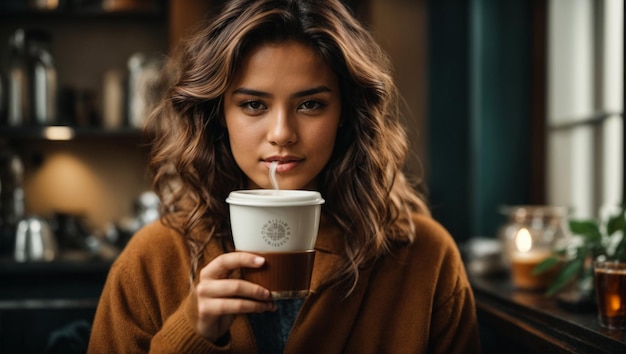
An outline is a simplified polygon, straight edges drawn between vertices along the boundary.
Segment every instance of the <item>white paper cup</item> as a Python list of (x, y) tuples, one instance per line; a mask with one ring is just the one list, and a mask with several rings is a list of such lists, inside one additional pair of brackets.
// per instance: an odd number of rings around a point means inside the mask
[(242, 268), (243, 279), (256, 283), (270, 290), (273, 299), (284, 299), (308, 296), (315, 255), (314, 248), (318, 233), (322, 199), (320, 193), (313, 191), (289, 190), (243, 190), (231, 192), (226, 200), (229, 204), (232, 234), (236, 250), (254, 253), (263, 256), (267, 262), (260, 268)]
[(319, 192), (299, 190), (274, 190), (258, 189), (256, 190), (244, 190), (231, 192), (226, 200), (229, 204), (232, 232), (235, 248), (240, 251), (259, 252), (287, 252), (313, 250), (318, 232), (321, 206), (324, 202)]

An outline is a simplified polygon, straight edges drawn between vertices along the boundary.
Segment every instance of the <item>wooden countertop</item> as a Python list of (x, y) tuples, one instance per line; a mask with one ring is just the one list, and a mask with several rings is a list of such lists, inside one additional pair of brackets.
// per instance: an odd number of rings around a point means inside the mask
[[(600, 326), (595, 308), (584, 311), (568, 311), (554, 298), (549, 298), (540, 292), (518, 290), (513, 287), (508, 276), (486, 277), (469, 274), (476, 300), (478, 316), (482, 331), (486, 331), (499, 343), (508, 343), (509, 348), (526, 348), (516, 352), (553, 353), (626, 353), (626, 330), (610, 330)], [(486, 342), (485, 350), (499, 351), (498, 347), (489, 348), (494, 343)]]

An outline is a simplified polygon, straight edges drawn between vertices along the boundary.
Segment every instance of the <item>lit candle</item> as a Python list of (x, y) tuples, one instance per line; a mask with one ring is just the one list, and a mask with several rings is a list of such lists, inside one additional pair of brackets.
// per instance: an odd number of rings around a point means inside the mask
[(511, 256), (512, 266), (512, 277), (513, 283), (517, 288), (534, 289), (543, 289), (547, 287), (553, 276), (553, 272), (547, 272), (537, 275), (532, 274), (533, 269), (551, 255), (550, 249), (533, 247), (533, 239), (528, 229), (522, 227), (516, 234), (514, 238), (514, 250)]

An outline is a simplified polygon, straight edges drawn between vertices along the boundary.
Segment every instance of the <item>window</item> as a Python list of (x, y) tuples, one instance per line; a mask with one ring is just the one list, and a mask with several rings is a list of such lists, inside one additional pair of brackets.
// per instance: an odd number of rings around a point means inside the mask
[(622, 0), (550, 0), (548, 7), (548, 34), (547, 145), (547, 204), (571, 207), (571, 217), (582, 218), (596, 217), (603, 208), (619, 205), (623, 202), (624, 189), (624, 131), (623, 127), (624, 33), (624, 8)]

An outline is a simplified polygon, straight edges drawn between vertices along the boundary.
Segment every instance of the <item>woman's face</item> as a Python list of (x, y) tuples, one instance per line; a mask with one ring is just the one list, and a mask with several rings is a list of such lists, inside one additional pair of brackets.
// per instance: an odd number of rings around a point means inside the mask
[(338, 80), (328, 65), (311, 48), (296, 42), (263, 44), (249, 52), (244, 58), (224, 96), (224, 114), (232, 151), (235, 161), (249, 179), (249, 188), (272, 188), (268, 173), (271, 163), (277, 160), (277, 179), (280, 189), (315, 189), (317, 176), (331, 158), (341, 115), (341, 101)]

